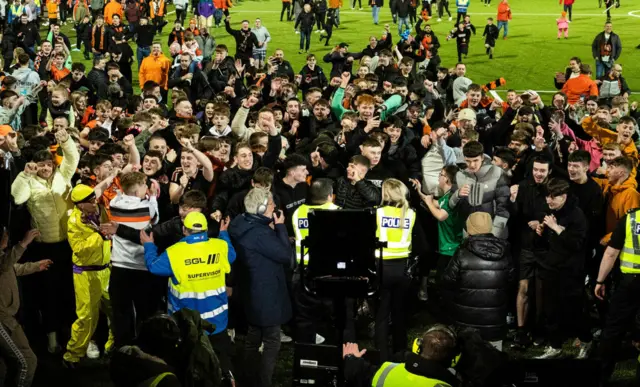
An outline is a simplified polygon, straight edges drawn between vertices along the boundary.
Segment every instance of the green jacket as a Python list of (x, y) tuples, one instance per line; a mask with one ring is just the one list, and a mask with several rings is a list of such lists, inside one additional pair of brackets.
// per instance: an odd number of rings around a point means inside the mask
[[(339, 87), (335, 92), (331, 101), (331, 105), (332, 111), (340, 121), (345, 113), (353, 110), (345, 109), (342, 105), (342, 101), (344, 97), (344, 88)], [(382, 104), (387, 108), (381, 111), (380, 116), (380, 120), (384, 121), (386, 117), (391, 116), (396, 109), (401, 106), (402, 102), (402, 98), (398, 95), (392, 95)]]

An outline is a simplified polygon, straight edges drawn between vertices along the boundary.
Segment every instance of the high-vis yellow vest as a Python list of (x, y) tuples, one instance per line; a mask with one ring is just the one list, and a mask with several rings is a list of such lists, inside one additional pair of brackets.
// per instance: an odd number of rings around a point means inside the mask
[[(382, 260), (408, 258), (411, 252), (411, 246), (412, 232), (415, 222), (415, 212), (411, 209), (407, 209), (402, 219), (402, 209), (389, 206), (377, 208), (377, 229), (376, 234), (380, 242), (387, 242), (387, 247), (383, 249)], [(380, 252), (376, 249), (376, 257), (379, 258)]]
[(423, 387), (451, 387), (449, 384), (436, 379), (428, 378), (420, 375), (409, 373), (402, 363), (397, 363), (385, 362), (376, 373), (372, 381), (372, 387), (414, 387), (418, 386)]
[(640, 223), (637, 222), (637, 215), (640, 210), (637, 210), (627, 215), (626, 224), (626, 233), (624, 246), (620, 254), (620, 268), (623, 273), (632, 274), (640, 274)]
[(228, 259), (228, 245), (224, 240), (213, 238), (209, 239), (206, 233), (190, 235), (191, 240), (179, 242), (171, 246), (166, 250), (171, 266), (172, 271), (177, 283), (169, 278), (168, 310), (173, 313), (185, 307), (199, 312), (201, 317), (216, 325), (216, 333), (226, 329), (228, 304), (226, 292), (225, 274), (229, 273), (231, 269)]
[[(292, 219), (292, 224), (296, 240), (296, 259), (299, 264), (300, 262), (300, 250), (302, 241), (309, 235), (309, 227), (308, 214), (310, 210), (314, 209), (333, 210), (341, 208), (331, 202), (328, 202), (321, 205), (310, 205), (304, 204), (297, 208), (294, 213)], [(305, 266), (308, 262), (308, 255), (306, 249), (305, 250), (304, 260)]]

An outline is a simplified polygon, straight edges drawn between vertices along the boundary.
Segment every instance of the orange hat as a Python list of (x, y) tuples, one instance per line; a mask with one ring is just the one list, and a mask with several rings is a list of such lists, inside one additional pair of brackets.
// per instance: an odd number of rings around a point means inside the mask
[(11, 126), (7, 125), (0, 125), (0, 136), (5, 136), (10, 133), (14, 132)]

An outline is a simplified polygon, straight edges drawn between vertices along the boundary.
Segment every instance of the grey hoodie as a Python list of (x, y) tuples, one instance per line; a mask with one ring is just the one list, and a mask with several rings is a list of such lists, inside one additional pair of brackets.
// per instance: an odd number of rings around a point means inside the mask
[(33, 88), (37, 86), (40, 82), (40, 77), (38, 73), (32, 70), (28, 67), (21, 67), (13, 72), (12, 75), (17, 81), (15, 87), (15, 91), (20, 95), (25, 96), (29, 94)]

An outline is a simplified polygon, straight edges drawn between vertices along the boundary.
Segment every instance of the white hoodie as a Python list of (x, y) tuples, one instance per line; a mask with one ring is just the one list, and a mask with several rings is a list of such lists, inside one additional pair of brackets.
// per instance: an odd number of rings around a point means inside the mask
[(16, 70), (11, 74), (17, 81), (15, 85), (15, 90), (19, 95), (24, 96), (29, 95), (32, 89), (37, 86), (40, 82), (40, 77), (37, 72), (32, 70), (28, 67), (22, 67)]

